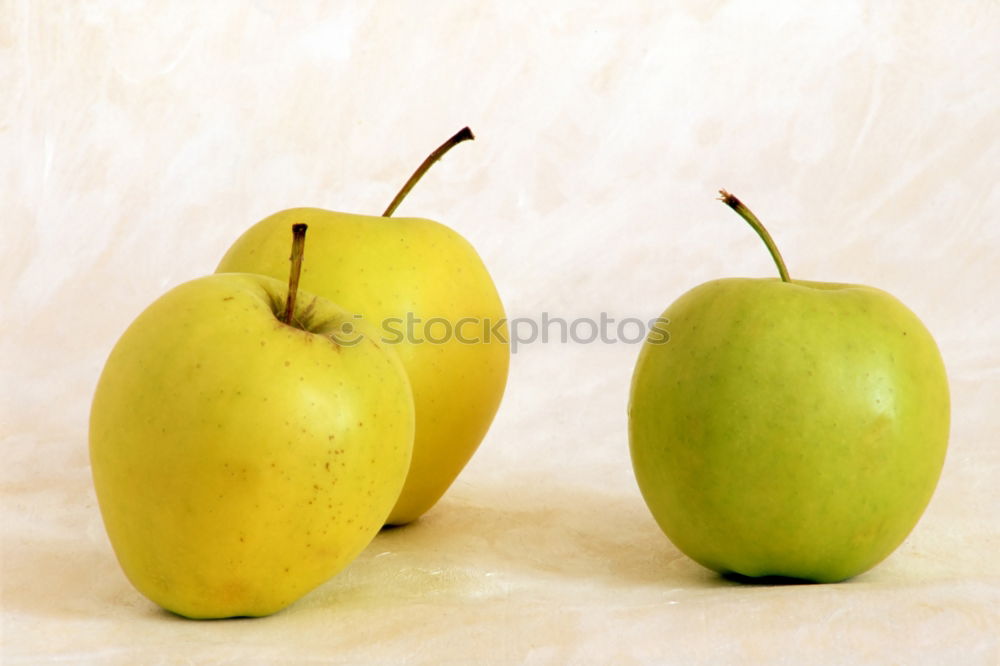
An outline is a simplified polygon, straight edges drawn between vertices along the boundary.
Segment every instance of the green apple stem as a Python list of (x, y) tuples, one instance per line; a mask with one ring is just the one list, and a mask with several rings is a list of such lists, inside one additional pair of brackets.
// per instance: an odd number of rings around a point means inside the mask
[(721, 200), (750, 224), (766, 245), (778, 269), (782, 281), (790, 282), (789, 274), (781, 255), (768, 231), (754, 214), (735, 196), (723, 189), (719, 191)]
[(298, 288), (304, 251), (304, 244), (307, 225), (302, 223), (292, 225), (293, 238), (292, 249), (290, 258), (291, 264), (289, 279), (288, 294), (286, 300), (285, 309), (280, 321), (291, 326)]
[(397, 194), (382, 215), (384, 217), (390, 217), (405, 197), (431, 166), (453, 147), (459, 143), (475, 138), (470, 128), (466, 126), (459, 131), (428, 156), (415, 171)]

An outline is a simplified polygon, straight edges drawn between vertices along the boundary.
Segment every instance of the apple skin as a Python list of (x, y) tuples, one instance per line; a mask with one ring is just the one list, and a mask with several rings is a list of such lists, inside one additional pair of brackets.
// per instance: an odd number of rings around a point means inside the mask
[(379, 347), (371, 330), (358, 344), (357, 331), (336, 341), (341, 324), (353, 316), (335, 305), (300, 291), (295, 317), (307, 323), (305, 331), (280, 322), (275, 315), (288, 290), (283, 283), (260, 275), (211, 275), (178, 286), (153, 303), (128, 328), (110, 354), (95, 392), (90, 419), (90, 453), (94, 484), (108, 535), (125, 574), (140, 592), (167, 610), (193, 619), (267, 615), (284, 608), (341, 570), (374, 538), (395, 501), (409, 466), (414, 422), (412, 400), (405, 372), (392, 350)]
[[(238, 239), (221, 260), (217, 272), (249, 272), (279, 277), (287, 270), (287, 232), (292, 223), (303, 222), (309, 224), (309, 254), (302, 267), (301, 286), (363, 316), (373, 326), (384, 329), (384, 321), (404, 319), (409, 312), (426, 323), (433, 318), (443, 318), (454, 326), (465, 317), (492, 324), (505, 321), (498, 329), (503, 338), (482, 336), (482, 326), (470, 325), (462, 330), (466, 338), (480, 337), (474, 345), (453, 337), (442, 343), (402, 341), (392, 345), (406, 368), (413, 392), (416, 412), (416, 431), (411, 469), (388, 524), (405, 524), (418, 518), (437, 502), (468, 462), (487, 432), (500, 403), (507, 380), (509, 353), (504, 309), (492, 279), (474, 248), (460, 235), (440, 223), (425, 219), (355, 215), (314, 208), (297, 208), (279, 212), (255, 224)], [(432, 325), (429, 331), (417, 325), (415, 338), (440, 338), (443, 329)], [(403, 326), (393, 323), (385, 340), (395, 342)]]
[(944, 365), (935, 342), (918, 318), (890, 294), (870, 287), (794, 280), (731, 278), (707, 282), (685, 293), (664, 312), (670, 337), (665, 344), (645, 343), (634, 371), (629, 408), (630, 451), (638, 485), (659, 526), (680, 550), (709, 569), (752, 577), (775, 575), (824, 582), (841, 581), (866, 571), (888, 556), (912, 530), (930, 500), (943, 466), (949, 431), (949, 393)]

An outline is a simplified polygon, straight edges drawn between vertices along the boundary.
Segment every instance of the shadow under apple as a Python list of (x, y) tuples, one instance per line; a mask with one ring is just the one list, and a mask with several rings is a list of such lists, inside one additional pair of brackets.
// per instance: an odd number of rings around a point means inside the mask
[(701, 567), (678, 551), (661, 532), (638, 495), (614, 494), (586, 487), (554, 485), (524, 478), (518, 486), (459, 483), (436, 508), (412, 525), (384, 529), (355, 562), (302, 602), (310, 605), (365, 604), (431, 601), (451, 598), (469, 600), (495, 598), (549, 599), (565, 595), (567, 580), (578, 598), (607, 595), (610, 589), (620, 596), (640, 595), (645, 603), (679, 590), (695, 591), (729, 584), (725, 579)]

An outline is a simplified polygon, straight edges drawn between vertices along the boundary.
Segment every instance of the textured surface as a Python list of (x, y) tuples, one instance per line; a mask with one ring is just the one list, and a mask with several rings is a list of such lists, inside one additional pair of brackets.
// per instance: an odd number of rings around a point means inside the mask
[[(509, 3), (313, 3), (295, 10), (277, 1), (196, 3), (46, 3), (0, 0), (0, 249), (0, 394), (3, 662), (36, 663), (47, 658), (85, 663), (466, 662), (527, 663), (770, 662), (997, 663), (1000, 628), (1000, 458), (996, 443), (1000, 397), (1000, 188), (1000, 96), (996, 83), (1000, 10), (994, 2), (747, 2)], [(378, 213), (426, 152), (466, 123), (479, 137), (451, 153), (406, 200), (398, 214), (431, 217), (459, 229), (484, 256), (512, 317), (654, 317), (686, 288), (715, 277), (774, 275), (770, 261), (756, 236), (713, 196), (723, 186), (744, 199), (770, 227), (794, 277), (873, 284), (895, 294), (921, 317), (940, 343), (953, 386), (952, 441), (939, 489), (914, 533), (884, 564), (851, 582), (830, 586), (746, 586), (720, 579), (681, 556), (660, 533), (639, 496), (628, 462), (624, 412), (636, 345), (538, 342), (518, 348), (504, 404), (479, 453), (438, 507), (412, 527), (383, 532), (349, 569), (283, 613), (263, 620), (192, 623), (161, 612), (131, 589), (112, 556), (94, 500), (86, 451), (87, 408), (101, 365), (126, 324), (168, 287), (212, 271), (229, 244), (251, 223), (285, 207), (303, 205)]]

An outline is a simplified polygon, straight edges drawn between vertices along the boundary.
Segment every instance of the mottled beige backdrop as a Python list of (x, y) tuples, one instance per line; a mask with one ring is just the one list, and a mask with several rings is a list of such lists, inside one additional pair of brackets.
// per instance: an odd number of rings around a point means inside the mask
[[(1000, 593), (1000, 415), (1000, 187), (1000, 6), (995, 2), (656, 2), (147, 2), (0, 0), (0, 395), (2, 562), (2, 661), (14, 664), (54, 659), (78, 663), (686, 663), (998, 663)], [(130, 321), (167, 288), (212, 271), (225, 249), (251, 223), (282, 208), (303, 205), (377, 214), (426, 152), (467, 123), (478, 139), (453, 151), (413, 192), (398, 214), (436, 218), (465, 234), (489, 265), (512, 317), (654, 317), (684, 290), (714, 277), (775, 274), (757, 236), (714, 198), (720, 186), (742, 197), (769, 225), (795, 277), (868, 283), (893, 292), (921, 317), (940, 342), (954, 391), (952, 442), (939, 490), (917, 529), (896, 553), (876, 569), (840, 586), (744, 587), (722, 580), (680, 555), (659, 531), (638, 495), (628, 459), (625, 409), (636, 344), (526, 344), (514, 356), (505, 402), (478, 454), (439, 506), (416, 525), (382, 534), (348, 570), (276, 617), (254, 621), (192, 623), (169, 616), (139, 596), (122, 576), (105, 536), (90, 481), (85, 430), (91, 393), (108, 351)]]

